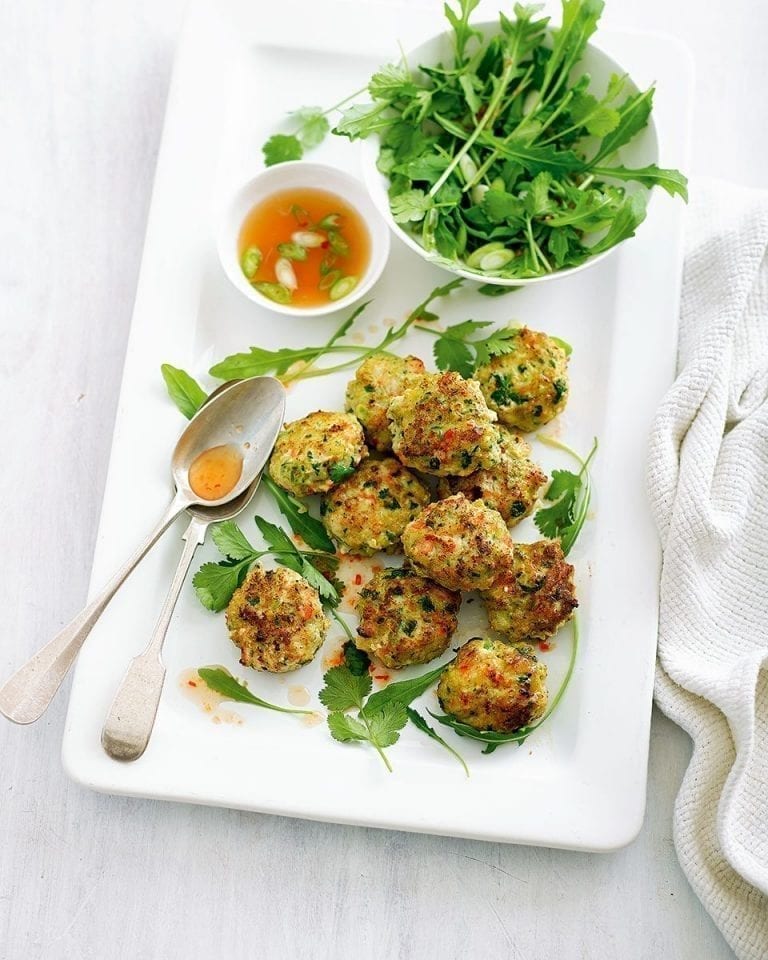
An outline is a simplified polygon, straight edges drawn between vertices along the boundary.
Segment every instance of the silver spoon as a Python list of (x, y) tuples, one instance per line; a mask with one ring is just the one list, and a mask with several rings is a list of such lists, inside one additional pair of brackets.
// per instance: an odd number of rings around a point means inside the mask
[[(270, 377), (261, 377), (237, 382), (220, 390), (192, 419), (176, 445), (170, 465), (177, 492), (155, 529), (106, 586), (70, 623), (0, 687), (0, 712), (15, 723), (26, 724), (36, 721), (44, 713), (61, 684), (85, 640), (109, 602), (128, 576), (177, 516), (186, 509), (195, 506), (210, 509), (228, 504), (248, 492), (260, 474), (284, 415), (285, 391), (279, 381)], [(205, 450), (224, 444), (237, 444), (243, 456), (242, 474), (235, 487), (219, 500), (203, 500), (193, 492), (189, 484), (189, 468), (197, 456)]]
[[(261, 478), (261, 472), (248, 489), (234, 501), (219, 507), (190, 507), (187, 512), (193, 516), (182, 538), (185, 545), (153, 634), (145, 650), (132, 660), (112, 703), (102, 731), (101, 742), (106, 753), (116, 760), (131, 761), (138, 759), (145, 751), (152, 733), (166, 672), (162, 657), (163, 646), (176, 604), (197, 547), (204, 542), (207, 529), (210, 524), (232, 518), (245, 508), (255, 493)], [(265, 455), (270, 451), (279, 430), (278, 424)]]

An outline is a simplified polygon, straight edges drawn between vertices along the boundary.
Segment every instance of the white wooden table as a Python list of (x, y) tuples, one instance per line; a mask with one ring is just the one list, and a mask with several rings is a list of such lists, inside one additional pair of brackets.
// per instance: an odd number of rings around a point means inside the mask
[[(638, 841), (619, 854), (595, 856), (323, 825), (229, 811), (102, 797), (68, 783), (60, 768), (59, 751), (66, 697), (60, 696), (43, 721), (28, 730), (0, 723), (0, 960), (153, 960), (173, 957), (366, 958), (548, 958), (717, 960), (733, 956), (685, 881), (676, 861), (671, 836), (671, 806), (690, 753), (687, 737), (660, 715), (653, 720), (647, 820)], [(174, 47), (184, 0), (134, 0), (129, 5), (79, 0), (9, 2), (0, 5), (0, 232), (0, 448), (3, 454), (3, 573), (0, 579), (0, 674), (2, 678), (79, 609), (85, 598), (117, 395)], [(762, 103), (768, 72), (763, 48), (768, 29), (768, 6), (749, 0), (723, 8), (690, 0), (610, 0), (605, 25), (669, 31), (687, 40), (697, 59), (698, 76), (693, 171), (765, 186), (768, 135)], [(255, 17), (268, 8), (254, 2)]]

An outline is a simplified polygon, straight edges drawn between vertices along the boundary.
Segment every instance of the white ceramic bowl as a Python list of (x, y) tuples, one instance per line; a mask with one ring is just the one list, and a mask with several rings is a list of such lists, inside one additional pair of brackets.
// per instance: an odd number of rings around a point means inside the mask
[[(370, 195), (361, 182), (339, 168), (295, 160), (267, 168), (240, 187), (221, 213), (217, 230), (217, 247), (222, 267), (233, 285), (249, 299), (277, 313), (293, 316), (315, 316), (328, 314), (347, 307), (364, 296), (382, 273), (388, 257), (390, 246), (390, 233)], [(290, 188), (316, 188), (338, 195), (360, 214), (369, 232), (371, 252), (367, 269), (357, 285), (346, 297), (313, 307), (304, 307), (277, 303), (264, 296), (250, 284), (241, 269), (238, 247), (238, 239), (243, 224), (249, 212), (258, 204), (273, 194)]]
[[(503, 286), (519, 286), (539, 283), (572, 275), (595, 265), (621, 246), (617, 245), (577, 266), (555, 271), (539, 277), (527, 278), (505, 278), (488, 276), (478, 271), (458, 265), (440, 256), (437, 251), (427, 252), (415, 237), (394, 220), (390, 210), (388, 192), (389, 178), (378, 171), (376, 166), (380, 145), (379, 137), (375, 135), (362, 141), (363, 165), (363, 177), (374, 204), (397, 237), (424, 259), (454, 274), (481, 282)], [(598, 47), (591, 43), (587, 45), (584, 56), (571, 75), (574, 80), (586, 72), (592, 79), (590, 90), (594, 93), (604, 91), (612, 74), (624, 75), (626, 70)], [(448, 62), (453, 55), (453, 34), (444, 31), (406, 54), (405, 61), (414, 67), (414, 76), (423, 83), (428, 79), (416, 65), (434, 65)], [(658, 142), (652, 117), (647, 126), (627, 145), (618, 151), (619, 163), (629, 167), (639, 167), (658, 162)], [(500, 32), (498, 20), (475, 24), (486, 39)], [(629, 78), (623, 91), (625, 96), (639, 91)], [(629, 193), (644, 189), (639, 184), (628, 182), (622, 184)]]

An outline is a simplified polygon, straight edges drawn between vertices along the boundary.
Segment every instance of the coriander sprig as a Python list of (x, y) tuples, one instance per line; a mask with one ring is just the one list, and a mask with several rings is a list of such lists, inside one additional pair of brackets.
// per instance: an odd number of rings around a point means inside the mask
[(553, 470), (551, 483), (544, 495), (545, 500), (551, 502), (551, 506), (541, 508), (535, 514), (534, 521), (541, 534), (547, 537), (560, 540), (563, 552), (566, 556), (573, 547), (586, 520), (590, 505), (592, 488), (589, 467), (596, 454), (598, 447), (598, 439), (594, 439), (593, 445), (586, 459), (582, 459), (572, 448), (550, 436), (539, 433), (538, 438), (546, 444), (569, 453), (581, 466), (577, 473), (566, 470)]
[(449, 715), (438, 715), (428, 711), (432, 717), (442, 724), (451, 728), (460, 736), (481, 742), (486, 745), (481, 753), (490, 754), (498, 747), (506, 743), (516, 742), (520, 745), (552, 715), (561, 701), (570, 683), (575, 666), (579, 642), (579, 628), (578, 619), (575, 615), (572, 619), (572, 638), (569, 663), (561, 685), (543, 716), (536, 723), (524, 726), (515, 731), (507, 733), (478, 730)]
[[(456, 371), (466, 378), (471, 378), (478, 366), (486, 364), (492, 357), (510, 353), (515, 349), (514, 341), (519, 332), (519, 327), (511, 326), (493, 330), (487, 337), (472, 339), (473, 335), (493, 325), (490, 321), (465, 320), (440, 331), (416, 324), (416, 328), (437, 337), (432, 352), (438, 369)], [(558, 341), (564, 347), (569, 346), (562, 341)], [(566, 351), (570, 354), (570, 346)]]
[(226, 607), (252, 565), (263, 557), (271, 556), (280, 564), (300, 574), (317, 591), (324, 606), (334, 610), (340, 602), (343, 586), (335, 577), (339, 562), (334, 555), (318, 551), (300, 551), (285, 531), (261, 517), (256, 516), (255, 521), (268, 547), (262, 550), (256, 549), (234, 521), (226, 521), (216, 525), (212, 532), (212, 540), (225, 559), (217, 563), (209, 562), (202, 565), (193, 578), (193, 586), (200, 603), (212, 612), (219, 612)]
[[(329, 709), (328, 724), (332, 737), (341, 742), (368, 742), (377, 750), (390, 773), (393, 769), (384, 749), (396, 743), (409, 718), (407, 707), (438, 680), (443, 668), (439, 667), (421, 676), (389, 684), (371, 695), (372, 681), (368, 670), (369, 662), (367, 655), (349, 643), (344, 646), (344, 662), (324, 674), (324, 686), (319, 695), (320, 701)], [(347, 711), (357, 709), (357, 717), (349, 716)]]

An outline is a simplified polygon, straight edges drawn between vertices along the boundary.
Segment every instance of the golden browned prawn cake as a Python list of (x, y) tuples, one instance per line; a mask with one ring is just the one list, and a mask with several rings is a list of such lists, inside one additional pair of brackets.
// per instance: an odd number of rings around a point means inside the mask
[(546, 666), (537, 661), (530, 647), (515, 646), (496, 639), (474, 638), (461, 647), (455, 659), (448, 664), (441, 675), (437, 689), (438, 698), (445, 713), (478, 730), (488, 730), (503, 733), (516, 731), (540, 718), (545, 712), (547, 703)]
[(436, 374), (425, 374), (416, 378), (402, 394), (391, 401), (388, 411), (395, 455), (407, 466), (435, 476), (466, 476), (482, 468), (492, 468), (498, 461), (500, 455), (494, 423), (496, 416), (488, 409), (477, 381), (464, 379), (455, 371)]
[(494, 357), (486, 364), (478, 367), (474, 376), (479, 382), (488, 406), (497, 413), (501, 423), (525, 432), (531, 431), (550, 421), (565, 408), (568, 395), (568, 354), (557, 341), (543, 333), (521, 327), (510, 343), (512, 350), (508, 353)]
[(504, 427), (496, 427), (501, 455), (499, 463), (491, 469), (479, 470), (467, 477), (449, 477), (439, 479), (437, 487), (438, 497), (443, 498), (462, 492), (469, 500), (483, 500), (487, 506), (498, 511), (510, 527), (515, 525), (532, 512), (542, 488), (548, 477), (529, 457), (531, 449), (526, 440)]
[(320, 511), (323, 522), (329, 534), (339, 542), (343, 552), (368, 555), (380, 550), (392, 551), (398, 547), (402, 533), (408, 523), (416, 517), (430, 500), (430, 492), (418, 478), (392, 456), (381, 459), (366, 459), (351, 476), (344, 480), (322, 498)]
[(461, 594), (449, 590), (407, 568), (389, 568), (375, 574), (361, 590), (356, 606), (359, 619), (357, 646), (388, 667), (395, 669), (409, 665), (426, 663), (443, 653), (458, 625), (458, 613), (461, 602)]
[(353, 380), (348, 383), (346, 394), (346, 410), (352, 413), (362, 424), (368, 445), (379, 453), (392, 451), (392, 439), (387, 411), (391, 400), (396, 396), (401, 395), (414, 379), (425, 372), (424, 363), (416, 356), (399, 357), (382, 354), (373, 354), (360, 365)]
[(512, 641), (544, 640), (553, 635), (572, 615), (574, 609), (578, 606), (573, 579), (574, 567), (565, 560), (560, 544), (552, 540), (543, 540), (528, 544), (515, 543), (512, 563), (501, 572), (490, 588), (482, 593), (491, 627)]
[(256, 565), (233, 595), (226, 611), (226, 621), (232, 641), (241, 651), (240, 663), (258, 670), (279, 673), (292, 671), (311, 661), (324, 641), (328, 625), (318, 594), (300, 575), (286, 568), (268, 570)]
[(415, 569), (450, 590), (486, 590), (512, 560), (513, 546), (506, 524), (498, 512), (489, 508), (481, 501), (472, 502), (461, 493), (428, 505), (418, 517), (407, 526), (402, 536), (403, 550)]
[(270, 477), (281, 487), (299, 497), (326, 492), (346, 477), (350, 475), (367, 454), (362, 427), (354, 417), (347, 413), (316, 411), (283, 427), (277, 439), (268, 467)]

